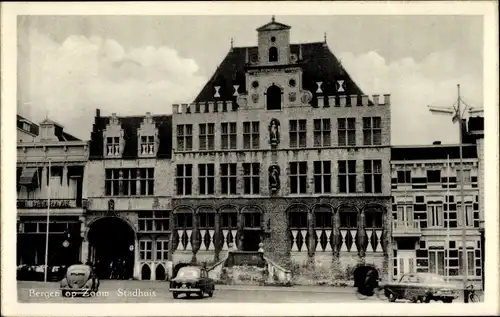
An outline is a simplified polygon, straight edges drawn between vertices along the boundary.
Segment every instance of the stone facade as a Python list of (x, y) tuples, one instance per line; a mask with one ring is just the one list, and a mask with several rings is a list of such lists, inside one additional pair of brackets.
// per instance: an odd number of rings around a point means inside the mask
[[(325, 43), (289, 45), (289, 27), (274, 21), (258, 29), (258, 48), (233, 48), (214, 75), (215, 81), (207, 83), (194, 103), (173, 105), (173, 148), (172, 171), (190, 166), (189, 192), (174, 192), (172, 201), (173, 219), (190, 218), (188, 226), (177, 226), (177, 220), (171, 222), (173, 237), (170, 252), (173, 264), (186, 261), (215, 262), (224, 257), (232, 242), (240, 252), (257, 251), (257, 244), (263, 243), (264, 255), (280, 265), (290, 268), (298, 264), (317, 270), (346, 271), (349, 265), (371, 264), (376, 267), (384, 278), (391, 272), (387, 246), (391, 245), (390, 180), (390, 95), (367, 97), (346, 75)], [(367, 192), (366, 161), (380, 161), (380, 189), (372, 193)], [(341, 188), (339, 173), (343, 173), (339, 161), (354, 161), (355, 187), (345, 192)], [(223, 193), (222, 169), (224, 164), (236, 164), (234, 193)], [(258, 163), (258, 192), (245, 192), (246, 164)], [(320, 182), (314, 168), (324, 162), (328, 165), (328, 190), (314, 190)], [(366, 141), (366, 119), (378, 118), (379, 141)], [(205, 192), (206, 182), (204, 170), (199, 175), (199, 164), (213, 165), (213, 193)], [(305, 189), (297, 191), (291, 164), (302, 161), (305, 167), (300, 181)], [(233, 83), (226, 76), (226, 60), (244, 59), (247, 63), (232, 66), (239, 75), (233, 77)], [(312, 71), (306, 63), (314, 64), (316, 58), (326, 64), (317, 67), (331, 68), (330, 79)], [(256, 146), (248, 144), (246, 124), (259, 124), (255, 130)], [(365, 210), (377, 209), (380, 223), (367, 225)], [(297, 209), (304, 217), (302, 223), (293, 228), (291, 209)], [(229, 123), (234, 123), (233, 147), (227, 146), (225, 138)], [(351, 208), (355, 215), (354, 224), (345, 225), (344, 208)], [(348, 118), (355, 123), (348, 128), (354, 131), (348, 142), (342, 135)], [(227, 213), (234, 213), (236, 221), (232, 226), (223, 225)], [(206, 131), (211, 123), (212, 146), (207, 146)], [(257, 214), (258, 224), (248, 225), (250, 214)], [(186, 126), (190, 127), (190, 146), (186, 148)], [(328, 142), (316, 140), (324, 135), (319, 130), (327, 130)], [(298, 124), (306, 136), (297, 136), (296, 129)], [(214, 220), (212, 225), (199, 224), (209, 218)], [(272, 59), (272, 46), (277, 49), (277, 57)], [(186, 179), (176, 176), (175, 184)], [(327, 129), (319, 127), (327, 119)]]

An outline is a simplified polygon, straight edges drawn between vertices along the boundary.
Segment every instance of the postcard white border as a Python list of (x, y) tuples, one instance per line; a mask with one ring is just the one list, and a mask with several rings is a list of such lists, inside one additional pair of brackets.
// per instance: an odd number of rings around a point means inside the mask
[[(233, 316), (237, 315), (252, 316), (276, 316), (280, 315), (295, 316), (318, 315), (462, 315), (478, 315), (499, 313), (498, 256), (499, 251), (498, 174), (498, 117), (498, 24), (497, 8), (494, 1), (450, 2), (380, 2), (334, 3), (309, 2), (240, 2), (132, 3), (2, 3), (1, 17), (2, 25), (1, 33), (2, 43), (1, 149), (2, 161), (1, 175), (2, 189), (2, 211), (1, 216), (2, 254), (2, 313), (6, 316), (68, 316), (102, 316), (109, 315), (132, 316), (160, 316), (164, 315), (187, 316)], [(485, 136), (485, 201), (486, 253), (485, 274), (487, 278), (484, 304), (437, 304), (415, 305), (382, 303), (378, 304), (357, 303), (349, 304), (214, 304), (197, 303), (192, 305), (174, 304), (27, 304), (17, 303), (15, 260), (15, 228), (16, 218), (15, 187), (16, 139), (9, 136), (15, 133), (16, 81), (17, 15), (273, 15), (285, 15), (480, 15), (484, 17), (484, 80)]]

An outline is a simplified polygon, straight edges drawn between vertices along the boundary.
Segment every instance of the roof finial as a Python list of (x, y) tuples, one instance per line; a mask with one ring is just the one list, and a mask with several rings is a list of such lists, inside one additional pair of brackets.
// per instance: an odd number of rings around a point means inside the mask
[(272, 21), (274, 24), (275, 20), (275, 15), (272, 15)]
[(327, 34), (328, 33), (324, 32), (324, 43), (327, 43)]
[(231, 49), (233, 49), (234, 40), (232, 36), (231, 39)]

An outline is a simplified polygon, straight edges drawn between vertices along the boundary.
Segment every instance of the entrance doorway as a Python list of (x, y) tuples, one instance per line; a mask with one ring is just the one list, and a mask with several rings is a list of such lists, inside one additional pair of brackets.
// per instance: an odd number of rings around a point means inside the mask
[(413, 250), (398, 250), (397, 255), (398, 270), (399, 276), (400, 277), (404, 274), (415, 273), (415, 268), (416, 258), (415, 251)]
[(258, 251), (259, 249), (259, 245), (261, 241), (261, 230), (259, 229), (246, 229), (244, 230), (243, 231), (243, 251)]
[(129, 246), (134, 246), (135, 236), (133, 229), (122, 219), (117, 217), (106, 217), (96, 221), (91, 225), (88, 237), (89, 243), (91, 250), (91, 262), (96, 266), (96, 272), (101, 279), (117, 278), (128, 279), (133, 276), (134, 260), (134, 249)]

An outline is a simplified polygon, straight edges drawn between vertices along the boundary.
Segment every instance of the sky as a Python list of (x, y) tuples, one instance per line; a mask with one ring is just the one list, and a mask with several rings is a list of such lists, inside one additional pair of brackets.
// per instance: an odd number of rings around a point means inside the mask
[[(235, 46), (255, 46), (257, 42), (257, 28), (271, 21), (271, 16), (32, 16), (18, 16), (18, 113), (37, 123), (47, 116), (63, 125), (66, 132), (85, 140), (89, 140), (96, 108), (101, 109), (101, 116), (115, 113), (119, 115), (170, 114), (172, 103), (188, 103), (193, 100), (228, 52), (232, 37)], [(325, 32), (329, 49), (339, 58), (349, 74), (366, 94), (391, 94), (391, 142), (395, 145), (429, 144), (439, 139), (443, 144), (458, 142), (458, 127), (452, 124), (451, 117), (430, 114), (427, 105), (449, 107), (456, 104), (458, 83), (464, 101), (475, 108), (483, 108), (483, 21), (481, 16), (345, 16), (276, 16), (276, 20), (291, 26), (291, 43), (323, 42)]]

